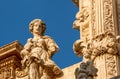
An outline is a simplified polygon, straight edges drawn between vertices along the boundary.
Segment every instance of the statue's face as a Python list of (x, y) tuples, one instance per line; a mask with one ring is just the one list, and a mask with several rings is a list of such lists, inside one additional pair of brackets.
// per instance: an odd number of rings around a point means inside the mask
[(80, 66), (81, 67), (79, 68), (86, 69), (86, 64), (85, 63), (81, 63)]
[(39, 22), (35, 22), (33, 28), (33, 34), (41, 34), (43, 29), (42, 28), (42, 24)]

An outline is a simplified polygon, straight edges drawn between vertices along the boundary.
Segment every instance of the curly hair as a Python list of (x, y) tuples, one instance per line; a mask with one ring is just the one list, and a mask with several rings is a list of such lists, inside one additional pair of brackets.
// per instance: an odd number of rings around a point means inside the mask
[(40, 19), (36, 19), (32, 20), (29, 24), (29, 29), (31, 33), (33, 33), (33, 29), (34, 23), (39, 22), (41, 23), (43, 30), (42, 31), (42, 35), (43, 35), (46, 29), (46, 24)]

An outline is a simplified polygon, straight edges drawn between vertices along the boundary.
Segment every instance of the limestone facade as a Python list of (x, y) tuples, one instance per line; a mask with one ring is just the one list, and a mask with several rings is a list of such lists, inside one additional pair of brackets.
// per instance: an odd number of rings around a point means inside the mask
[[(78, 6), (79, 10), (76, 14), (76, 19), (73, 24), (73, 28), (79, 30), (80, 32), (80, 39), (77, 40), (73, 45), (73, 49), (75, 53), (79, 56), (83, 56), (83, 60), (82, 62), (63, 69), (61, 70), (51, 59), (51, 58), (59, 49), (59, 48), (56, 43), (55, 43), (51, 37), (43, 35), (45, 31), (46, 27), (44, 22), (43, 21), (39, 19), (35, 20), (30, 23), (30, 30), (34, 37), (29, 39), (28, 40), (25, 46), (23, 46), (17, 41), (15, 41), (9, 44), (2, 47), (0, 47), (0, 79), (80, 79), (82, 78), (77, 77), (81, 75), (81, 71), (83, 72), (87, 72), (87, 73), (83, 75), (86, 75), (86, 77), (82, 75), (86, 79), (97, 79), (109, 79), (118, 78), (120, 74), (120, 9), (120, 0), (73, 0), (74, 3)], [(84, 71), (81, 67), (85, 61), (84, 65), (87, 61), (92, 61), (92, 66), (91, 64), (89, 69), (93, 68), (95, 70), (95, 75), (90, 75), (93, 77), (89, 77), (90, 72), (85, 70), (87, 69), (86, 67)], [(50, 43), (46, 45), (45, 44), (45, 43)], [(40, 30), (40, 26), (41, 28), (43, 30)], [(41, 54), (37, 53), (41, 52)], [(78, 73), (77, 75), (75, 74)]]
[[(29, 79), (28, 74), (27, 72), (26, 74), (26, 70), (22, 70), (22, 66), (21, 61), (22, 59), (20, 55), (20, 51), (24, 48), (23, 47), (18, 41), (15, 41), (11, 43), (4, 46), (0, 47), (0, 79)], [(67, 67), (63, 69), (62, 70), (63, 73), (58, 76), (55, 76), (54, 74), (53, 78), (56, 79), (75, 79), (75, 77), (74, 72), (77, 67), (79, 67), (80, 63), (76, 63), (78, 64), (75, 64), (71, 66)]]
[(21, 62), (20, 64), (21, 58), (20, 54), (19, 54), (23, 47), (18, 41), (15, 41), (5, 46), (1, 47), (0, 48), (0, 79), (15, 79), (15, 75), (16, 77), (15, 73), (16, 69), (21, 67)]
[(55, 42), (52, 38), (44, 34), (46, 27), (45, 23), (40, 19), (36, 19), (32, 21), (31, 21), (29, 25), (29, 29), (32, 34), (33, 34), (33, 38), (29, 38), (27, 41), (27, 43), (23, 46), (17, 41), (15, 41), (2, 47), (0, 47), (0, 79), (75, 79), (74, 72), (76, 68), (79, 68), (79, 63), (61, 70), (55, 63), (51, 58), (59, 49), (58, 45)]
[(120, 75), (120, 59), (119, 61), (120, 55), (120, 33), (119, 14), (120, 16), (119, 8), (120, 0), (73, 0), (73, 3), (74, 1), (76, 5), (78, 5), (79, 10), (77, 14), (76, 15), (76, 19), (73, 24), (73, 28), (79, 30), (80, 32), (80, 39), (79, 39), (74, 43), (73, 48), (74, 52), (79, 56), (83, 56), (83, 61), (93, 60), (94, 64), (98, 70), (98, 76), (94, 79), (108, 79), (118, 75)]

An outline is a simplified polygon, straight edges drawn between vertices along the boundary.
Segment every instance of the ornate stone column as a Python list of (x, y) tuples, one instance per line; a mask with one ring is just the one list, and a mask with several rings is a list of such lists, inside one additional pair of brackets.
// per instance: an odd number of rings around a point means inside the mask
[(73, 48), (75, 53), (79, 56), (83, 56), (83, 61), (90, 60), (91, 60), (95, 63), (94, 64), (98, 70), (98, 75), (96, 79), (108, 79), (115, 76), (120, 75), (120, 59), (119, 61), (120, 55), (120, 34), (120, 17), (119, 19), (120, 14), (119, 10), (120, 2), (119, 0), (73, 0), (73, 1), (79, 8), (79, 10), (77, 14), (76, 15), (76, 20), (74, 21), (73, 28), (80, 30), (80, 39), (79, 39), (74, 43)]

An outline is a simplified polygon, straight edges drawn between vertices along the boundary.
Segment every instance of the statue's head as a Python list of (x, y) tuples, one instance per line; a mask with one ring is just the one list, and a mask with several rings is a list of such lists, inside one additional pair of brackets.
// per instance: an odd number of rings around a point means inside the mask
[(82, 69), (86, 69), (87, 66), (85, 62), (82, 62), (80, 65), (81, 70)]
[(42, 36), (43, 35), (46, 29), (46, 26), (44, 22), (40, 19), (35, 19), (31, 21), (29, 25), (29, 29), (32, 34), (33, 34), (36, 27), (40, 28), (38, 30), (39, 34), (40, 32)]

